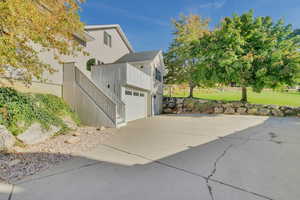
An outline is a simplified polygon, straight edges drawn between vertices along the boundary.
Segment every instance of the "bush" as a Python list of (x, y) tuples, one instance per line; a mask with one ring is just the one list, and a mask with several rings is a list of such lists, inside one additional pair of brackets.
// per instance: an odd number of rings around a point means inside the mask
[(47, 94), (29, 94), (22, 93), (10, 88), (0, 88), (0, 124), (6, 126), (15, 136), (24, 132), (32, 123), (37, 122), (41, 124), (43, 128), (48, 129), (52, 125), (58, 126), (63, 129), (67, 129), (67, 125), (63, 122), (62, 118), (66, 116), (70, 116), (76, 123), (79, 123), (79, 120), (77, 116), (65, 102), (60, 98), (53, 95)]

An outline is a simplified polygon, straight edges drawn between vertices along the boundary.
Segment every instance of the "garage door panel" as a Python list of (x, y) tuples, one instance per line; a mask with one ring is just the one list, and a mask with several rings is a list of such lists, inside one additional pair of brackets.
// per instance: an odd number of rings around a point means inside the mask
[(147, 116), (147, 97), (146, 93), (142, 91), (125, 88), (124, 92), (123, 93), (123, 99), (126, 105), (126, 117), (127, 121), (131, 121), (139, 119), (144, 118)]

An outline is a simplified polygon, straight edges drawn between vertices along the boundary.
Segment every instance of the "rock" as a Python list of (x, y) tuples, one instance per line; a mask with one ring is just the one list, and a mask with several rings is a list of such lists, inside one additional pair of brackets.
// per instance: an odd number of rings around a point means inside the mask
[(102, 127), (95, 129), (98, 131), (103, 131), (107, 129), (103, 126), (100, 126)]
[(20, 153), (27, 151), (26, 150), (18, 146), (15, 146), (13, 149), (15, 152)]
[(67, 116), (62, 119), (63, 121), (67, 126), (69, 128), (73, 130), (76, 130), (78, 127), (76, 123), (70, 118), (72, 117)]
[(184, 98), (178, 98), (177, 100), (177, 104), (183, 104), (184, 102)]
[(171, 103), (168, 104), (168, 108), (174, 109), (176, 107), (176, 103), (171, 102)]
[(274, 110), (279, 110), (280, 106), (276, 105), (268, 105), (267, 107)]
[(43, 129), (40, 123), (34, 123), (23, 133), (22, 134), (17, 136), (17, 138), (25, 144), (30, 145), (39, 143), (44, 141), (55, 135), (56, 133), (60, 131), (60, 128), (55, 126), (49, 126), (51, 127), (47, 130)]
[(247, 114), (247, 110), (249, 109), (242, 107), (238, 108), (237, 109), (237, 113), (243, 115), (243, 114)]
[(16, 159), (11, 161), (7, 164), (11, 167), (14, 166), (20, 163), (21, 161), (22, 160)]
[(232, 106), (236, 108), (239, 108), (244, 106), (246, 104), (242, 102), (234, 102), (230, 104), (232, 105)]
[(79, 137), (73, 137), (69, 138), (69, 139), (65, 141), (65, 143), (70, 144), (76, 144), (80, 142), (81, 141)]
[(78, 137), (82, 135), (78, 132), (76, 132), (72, 134), (73, 136)]
[(293, 116), (297, 115), (296, 111), (294, 109), (288, 108), (285, 110), (284, 109), (284, 114), (288, 116)]
[(165, 110), (164, 108), (164, 113), (168, 114), (173, 112), (172, 109), (168, 108), (166, 108)]
[(275, 109), (271, 111), (272, 115), (278, 117), (283, 117), (284, 115), (284, 114), (281, 110), (277, 109)]
[(235, 109), (231, 107), (227, 107), (225, 110), (224, 114), (234, 114), (235, 113)]
[(258, 109), (254, 108), (252, 108), (248, 110), (248, 114), (256, 115), (258, 113)]
[(228, 108), (232, 108), (234, 106), (230, 103), (226, 103), (221, 105), (223, 106), (221, 107)]
[(220, 114), (224, 113), (224, 108), (222, 107), (215, 107), (214, 110), (215, 115), (216, 114)]
[(258, 114), (261, 115), (266, 116), (270, 115), (270, 111), (271, 112), (269, 109), (263, 108), (261, 109), (259, 109)]
[(9, 149), (13, 147), (16, 141), (15, 137), (9, 132), (5, 126), (1, 125), (0, 126), (0, 150), (3, 149)]

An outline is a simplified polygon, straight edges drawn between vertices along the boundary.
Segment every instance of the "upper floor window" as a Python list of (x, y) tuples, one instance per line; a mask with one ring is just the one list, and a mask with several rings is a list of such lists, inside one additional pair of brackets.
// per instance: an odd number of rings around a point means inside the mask
[(155, 69), (155, 79), (161, 82), (162, 80), (161, 73), (156, 67)]
[(112, 38), (110, 34), (108, 34), (105, 30), (104, 35), (104, 44), (110, 47), (112, 47)]

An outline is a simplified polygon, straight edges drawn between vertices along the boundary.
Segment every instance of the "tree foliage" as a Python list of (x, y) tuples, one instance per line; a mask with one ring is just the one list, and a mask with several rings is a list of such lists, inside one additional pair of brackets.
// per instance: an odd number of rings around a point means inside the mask
[(188, 83), (191, 89), (190, 93), (190, 97), (192, 97), (193, 89), (206, 81), (202, 78), (199, 78), (201, 75), (199, 68), (199, 64), (200, 60), (196, 57), (192, 55), (192, 51), (193, 43), (198, 40), (206, 34), (209, 34), (209, 27), (208, 29), (209, 20), (202, 18), (196, 15), (191, 15), (187, 16), (181, 15), (178, 20), (173, 20), (173, 23), (175, 30), (173, 34), (174, 38), (168, 50), (164, 55), (168, 73), (165, 78), (166, 82), (171, 84), (178, 83)]
[(46, 51), (54, 51), (55, 59), (60, 60), (60, 55), (73, 55), (82, 50), (79, 45), (74, 39), (73, 34), (83, 34), (84, 26), (81, 22), (78, 13), (80, 4), (83, 0), (25, 0), (0, 0), (0, 75), (4, 74), (8, 67), (12, 67), (15, 69), (19, 69), (20, 77), (26, 82), (30, 83), (33, 77), (38, 79), (42, 79), (43, 71), (54, 72), (54, 69), (39, 59), (39, 53)]
[(300, 54), (299, 50), (300, 44), (299, 36), (292, 35), (293, 31), (291, 25), (285, 25), (282, 19), (274, 23), (270, 17), (254, 17), (254, 13), (252, 10), (240, 16), (236, 15), (232, 17), (227, 17), (223, 20), (218, 28), (211, 35), (206, 35), (199, 40), (194, 47), (194, 55), (200, 54), (203, 59), (204, 66), (209, 73), (215, 76), (220, 83), (225, 84), (235, 83), (243, 88), (243, 94), (242, 101), (247, 101), (247, 87), (251, 87), (255, 92), (261, 92), (264, 87), (275, 88), (282, 85), (293, 85), (295, 81), (295, 76), (299, 68), (300, 60)]

